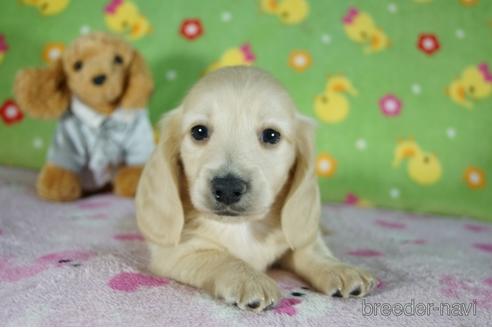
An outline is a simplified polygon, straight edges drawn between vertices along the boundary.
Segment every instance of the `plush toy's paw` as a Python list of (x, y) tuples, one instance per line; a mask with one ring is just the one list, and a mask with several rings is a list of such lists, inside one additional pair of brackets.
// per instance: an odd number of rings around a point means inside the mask
[(80, 198), (81, 194), (81, 186), (79, 177), (73, 172), (51, 164), (46, 164), (42, 169), (37, 181), (37, 191), (40, 197), (53, 201), (71, 201)]
[(120, 196), (127, 197), (134, 197), (135, 195), (138, 183), (143, 167), (141, 166), (126, 166), (128, 167), (123, 167), (119, 169), (114, 179), (114, 193)]

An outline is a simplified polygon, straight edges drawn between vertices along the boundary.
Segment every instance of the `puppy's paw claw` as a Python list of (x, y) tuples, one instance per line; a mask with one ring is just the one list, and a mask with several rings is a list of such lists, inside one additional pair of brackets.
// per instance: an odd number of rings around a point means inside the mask
[(337, 291), (331, 295), (332, 297), (339, 298), (343, 297), (339, 289), (337, 289)]
[(253, 309), (257, 309), (261, 304), (261, 302), (259, 301), (254, 301), (252, 302), (251, 302), (247, 304), (248, 308)]
[(359, 296), (361, 294), (361, 290), (360, 287), (357, 287), (357, 288), (351, 291), (350, 294), (352, 296)]

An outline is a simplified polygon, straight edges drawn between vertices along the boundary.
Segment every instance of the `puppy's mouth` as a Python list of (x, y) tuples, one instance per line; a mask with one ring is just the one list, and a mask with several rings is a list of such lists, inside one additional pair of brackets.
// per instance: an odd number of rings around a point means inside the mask
[(241, 213), (228, 210), (220, 210), (218, 211), (214, 211), (214, 215), (215, 214), (219, 216), (228, 216), (233, 217), (240, 216), (241, 214)]
[(264, 215), (266, 211), (264, 209), (260, 209), (256, 210), (243, 208), (239, 207), (223, 206), (216, 206), (213, 208), (209, 208), (209, 211), (215, 215), (223, 217), (240, 217), (247, 218), (247, 217), (251, 218)]
[(246, 216), (248, 215), (248, 211), (247, 211), (243, 208), (239, 206), (224, 206), (221, 204), (215, 204), (215, 205), (211, 210), (215, 215), (222, 216), (234, 217), (241, 216)]

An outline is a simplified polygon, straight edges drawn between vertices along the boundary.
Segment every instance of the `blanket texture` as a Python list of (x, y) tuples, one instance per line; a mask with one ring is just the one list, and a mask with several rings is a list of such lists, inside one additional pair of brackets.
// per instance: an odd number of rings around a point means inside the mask
[(226, 326), (365, 325), (490, 325), (492, 321), (492, 226), (470, 220), (445, 220), (441, 217), (421, 216), (341, 205), (324, 207), (322, 223), (332, 231), (326, 238), (327, 243), (338, 257), (350, 263), (362, 266), (374, 272), (378, 278), (378, 286), (374, 293), (364, 299), (341, 300), (318, 294), (292, 275), (279, 271), (271, 272), (282, 290), (283, 298), (276, 308), (261, 314), (242, 311), (215, 300), (199, 290), (162, 277), (152, 276), (146, 269), (149, 254), (135, 223), (133, 201), (107, 194), (95, 196), (67, 204), (47, 203), (36, 198), (34, 187), (35, 172), (0, 167), (0, 325), (209, 325)]

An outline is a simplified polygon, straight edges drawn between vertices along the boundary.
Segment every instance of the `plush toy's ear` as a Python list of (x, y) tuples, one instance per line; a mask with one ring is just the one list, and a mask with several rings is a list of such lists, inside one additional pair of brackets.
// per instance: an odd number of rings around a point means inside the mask
[(314, 124), (311, 120), (298, 114), (297, 121), (296, 150), (297, 154), (290, 188), (281, 212), (281, 223), (283, 232), (291, 249), (297, 249), (301, 248), (316, 238), (319, 226), (320, 210), (321, 212), (319, 188), (315, 172), (314, 143)]
[(31, 68), (22, 70), (17, 73), (14, 84), (14, 92), (17, 102), (21, 109), (34, 118), (56, 118), (66, 111), (69, 105), (70, 99), (70, 93), (66, 82), (66, 78), (61, 59), (58, 59), (47, 68), (39, 69), (35, 69)]
[(184, 222), (184, 211), (180, 193), (180, 184), (185, 177), (180, 176), (179, 159), (180, 136), (179, 131), (180, 127), (181, 113), (179, 109), (175, 109), (164, 117), (161, 123), (161, 136), (159, 142), (150, 158), (146, 164), (140, 179), (136, 195), (136, 213), (138, 225), (145, 238), (158, 244), (165, 246), (175, 245), (179, 243)]
[(146, 106), (154, 87), (152, 76), (143, 58), (139, 52), (135, 50), (133, 58), (128, 67), (128, 77), (126, 83), (126, 88), (120, 102), (120, 106), (127, 109), (141, 108)]

